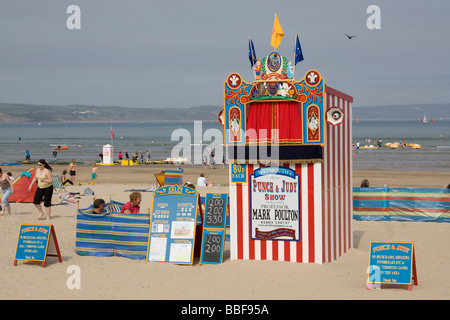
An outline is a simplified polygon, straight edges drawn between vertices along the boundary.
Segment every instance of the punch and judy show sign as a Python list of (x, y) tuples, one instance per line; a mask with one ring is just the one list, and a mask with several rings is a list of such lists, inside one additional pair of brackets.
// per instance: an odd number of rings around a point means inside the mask
[(250, 197), (251, 235), (252, 239), (265, 240), (275, 240), (300, 241), (300, 201), (299, 176), (293, 169), (282, 167), (263, 167), (254, 171), (250, 178)]

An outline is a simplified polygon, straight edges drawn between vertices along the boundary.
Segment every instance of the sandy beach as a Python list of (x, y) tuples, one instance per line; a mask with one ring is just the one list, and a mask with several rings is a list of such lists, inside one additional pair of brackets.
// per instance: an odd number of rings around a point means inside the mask
[[(52, 218), (49, 223), (54, 226), (62, 255), (62, 263), (50, 256), (44, 269), (40, 263), (19, 261), (17, 266), (13, 266), (19, 226), (26, 223), (43, 224), (48, 222), (37, 220), (38, 214), (32, 203), (11, 203), (13, 215), (0, 217), (0, 265), (0, 299), (190, 299), (269, 300), (329, 299), (450, 299), (450, 278), (447, 273), (450, 256), (450, 225), (445, 223), (419, 222), (363, 222), (353, 220), (354, 247), (336, 261), (322, 265), (267, 261), (230, 261), (229, 242), (225, 245), (224, 262), (218, 265), (200, 265), (197, 257), (192, 266), (150, 263), (119, 257), (100, 258), (77, 255), (75, 251), (76, 206), (58, 205), (52, 207)], [(366, 283), (370, 241), (414, 241), (419, 285), (409, 291), (403, 286), (390, 287), (379, 290), (366, 290)], [(126, 202), (130, 193), (127, 189), (149, 189), (156, 185), (154, 174), (174, 166), (169, 165), (111, 166), (99, 166), (98, 184), (89, 185), (91, 166), (78, 164), (77, 181), (83, 185), (68, 186), (68, 192), (82, 192), (89, 186), (96, 194), (82, 198), (79, 203), (80, 209), (91, 205), (94, 197)], [(370, 171), (353, 171), (353, 186), (359, 186), (363, 179), (369, 179), (371, 187), (379, 187), (386, 184), (391, 187), (410, 187), (445, 188), (450, 182), (450, 172)], [(201, 187), (196, 189), (203, 195), (209, 192), (228, 192), (228, 168), (205, 169), (201, 166), (185, 166), (184, 182), (195, 182), (202, 171), (208, 182), (215, 183), (215, 187)], [(71, 274), (67, 272), (69, 266), (79, 266), (81, 273), (81, 289), (68, 289), (66, 282)], [(144, 192), (140, 212), (148, 212), (152, 204), (152, 192)], [(30, 165), (2, 167), (4, 172), (11, 171), (15, 177), (29, 169)], [(67, 165), (53, 165), (54, 174), (60, 174)], [(57, 203), (60, 194), (54, 194), (52, 202)]]

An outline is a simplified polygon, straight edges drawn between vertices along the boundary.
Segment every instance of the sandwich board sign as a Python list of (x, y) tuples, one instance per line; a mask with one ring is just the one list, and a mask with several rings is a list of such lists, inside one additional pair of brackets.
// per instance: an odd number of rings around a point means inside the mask
[(23, 224), (20, 227), (14, 262), (14, 266), (17, 266), (17, 260), (38, 261), (42, 261), (42, 267), (45, 267), (46, 260), (47, 256), (53, 256), (58, 257), (60, 264), (62, 260), (56, 236), (55, 230), (53, 225)]
[(196, 225), (198, 205), (199, 200), (197, 191), (188, 187), (177, 185), (171, 185), (157, 189), (154, 193), (151, 216), (147, 257), (146, 262), (152, 262), (182, 264), (193, 264), (193, 256), (195, 243)]
[(408, 289), (411, 290), (413, 284), (418, 285), (416, 268), (414, 244), (413, 242), (393, 242), (371, 241), (370, 246), (370, 253), (368, 273), (367, 286), (369, 290), (372, 288), (372, 284), (383, 284), (408, 285)]
[(223, 259), (223, 251), (224, 241), (225, 229), (203, 229), (203, 237), (200, 264), (218, 264), (222, 263)]
[(205, 200), (205, 211), (204, 228), (225, 228), (226, 218), (228, 199), (228, 194), (219, 194), (207, 193)]
[(203, 264), (218, 264), (223, 262), (223, 250), (225, 235), (226, 219), (228, 199), (228, 194), (221, 194), (207, 193), (205, 200), (205, 215), (203, 229), (203, 233), (200, 263)]

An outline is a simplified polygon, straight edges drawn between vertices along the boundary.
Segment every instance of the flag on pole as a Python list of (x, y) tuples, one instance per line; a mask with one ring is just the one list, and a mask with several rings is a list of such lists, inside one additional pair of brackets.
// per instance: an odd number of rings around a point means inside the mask
[(113, 129), (111, 124), (111, 139), (114, 139), (114, 134)]
[(276, 50), (278, 46), (279, 46), (284, 35), (284, 33), (278, 20), (277, 15), (275, 12), (275, 18), (272, 32), (271, 43), (270, 43), (272, 47)]
[(302, 51), (299, 40), (298, 35), (297, 36), (296, 41), (295, 58), (295, 65), (299, 62), (303, 60), (304, 60), (303, 54)]
[(253, 42), (250, 37), (249, 42), (249, 59), (251, 63), (251, 67), (253, 67), (256, 62), (256, 56), (254, 47)]

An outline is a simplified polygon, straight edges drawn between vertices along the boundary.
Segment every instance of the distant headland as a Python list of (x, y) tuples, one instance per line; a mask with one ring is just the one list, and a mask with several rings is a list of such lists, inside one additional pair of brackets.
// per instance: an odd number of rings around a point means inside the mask
[[(107, 122), (132, 121), (146, 122), (151, 121), (187, 121), (192, 120), (213, 121), (218, 120), (218, 115), (222, 107), (220, 106), (198, 106), (182, 108), (141, 108), (131, 107), (109, 106), (71, 105), (66, 106), (46, 105), (0, 103), (0, 123), (33, 122), (43, 122), (98, 121)], [(364, 120), (419, 120), (426, 115), (429, 118), (433, 117), (435, 121), (444, 120), (450, 120), (450, 103), (444, 103), (440, 104), (393, 105), (385, 106), (358, 107), (355, 103), (352, 111), (353, 119)]]
[(147, 122), (152, 121), (205, 120), (218, 120), (218, 115), (221, 109), (219, 106), (202, 106), (182, 108), (140, 108), (130, 107), (108, 106), (73, 105), (65, 106), (38, 105), (26, 104), (16, 104), (0, 103), (0, 123), (33, 122), (57, 122), (80, 121), (90, 121), (97, 122), (102, 121), (106, 122), (131, 121)]

